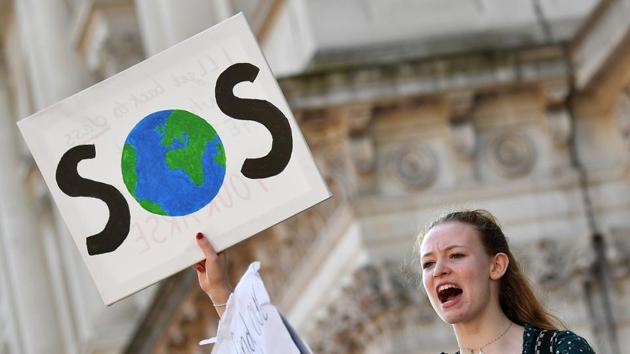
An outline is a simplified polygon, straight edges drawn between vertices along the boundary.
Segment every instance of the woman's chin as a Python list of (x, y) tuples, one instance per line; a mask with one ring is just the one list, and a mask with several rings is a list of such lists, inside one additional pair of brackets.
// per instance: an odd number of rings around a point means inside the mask
[(456, 306), (452, 306), (440, 309), (440, 316), (443, 321), (449, 324), (453, 324), (467, 320), (468, 312), (466, 308), (461, 303)]

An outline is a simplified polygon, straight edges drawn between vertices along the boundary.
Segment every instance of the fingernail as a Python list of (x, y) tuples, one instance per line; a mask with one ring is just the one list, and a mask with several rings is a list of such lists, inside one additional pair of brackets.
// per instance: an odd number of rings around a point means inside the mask
[(198, 264), (194, 267), (198, 270), (196, 271), (203, 272), (205, 270), (205, 269), (206, 268), (201, 265)]
[(203, 239), (204, 236), (203, 235), (200, 231), (196, 236), (197, 240), (199, 240)]

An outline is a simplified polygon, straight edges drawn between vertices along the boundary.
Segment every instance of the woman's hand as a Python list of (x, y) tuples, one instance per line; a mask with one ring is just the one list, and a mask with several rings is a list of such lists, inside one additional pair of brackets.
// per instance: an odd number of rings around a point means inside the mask
[(217, 253), (209, 242), (202, 233), (198, 233), (196, 237), (198, 245), (207, 259), (196, 264), (195, 267), (197, 274), (200, 287), (209, 297), (213, 304), (219, 316), (222, 316), (225, 310), (225, 305), (229, 297), (232, 288), (229, 283), (226, 266), (225, 256), (224, 252)]

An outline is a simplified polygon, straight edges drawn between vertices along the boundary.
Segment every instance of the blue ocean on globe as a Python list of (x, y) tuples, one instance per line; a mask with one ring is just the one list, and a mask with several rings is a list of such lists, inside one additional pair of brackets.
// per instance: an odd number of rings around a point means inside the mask
[(150, 114), (141, 120), (130, 132), (125, 142), (121, 160), (121, 168), (124, 182), (128, 190), (144, 209), (157, 215), (180, 216), (187, 215), (204, 207), (218, 194), (225, 176), (226, 159), (223, 144), (218, 134), (206, 120), (185, 110), (164, 110)]

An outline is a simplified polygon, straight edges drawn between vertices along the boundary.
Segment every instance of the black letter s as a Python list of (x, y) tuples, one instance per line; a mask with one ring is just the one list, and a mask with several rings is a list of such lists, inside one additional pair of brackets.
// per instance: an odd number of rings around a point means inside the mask
[(253, 179), (267, 178), (281, 173), (288, 164), (291, 156), (293, 147), (291, 127), (287, 118), (276, 106), (265, 100), (240, 98), (233, 95), (233, 88), (239, 83), (245, 81), (253, 82), (258, 74), (259, 68), (249, 63), (238, 63), (232, 65), (220, 74), (216, 82), (215, 93), (216, 102), (223, 113), (235, 119), (255, 121), (265, 126), (272, 135), (272, 144), (271, 149), (267, 155), (259, 158), (248, 158), (244, 161), (241, 171), (244, 176)]
[(94, 158), (96, 154), (95, 145), (80, 145), (72, 148), (63, 155), (57, 167), (56, 174), (56, 181), (61, 190), (68, 195), (74, 197), (88, 197), (100, 199), (106, 203), (109, 210), (109, 218), (105, 227), (100, 233), (87, 237), (86, 243), (89, 256), (111, 252), (117, 249), (127, 237), (130, 229), (130, 214), (129, 207), (123, 195), (114, 187), (110, 185), (81, 177), (78, 173), (77, 168), (80, 161)]

